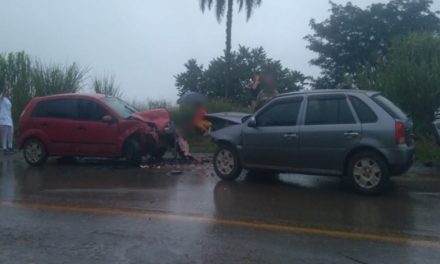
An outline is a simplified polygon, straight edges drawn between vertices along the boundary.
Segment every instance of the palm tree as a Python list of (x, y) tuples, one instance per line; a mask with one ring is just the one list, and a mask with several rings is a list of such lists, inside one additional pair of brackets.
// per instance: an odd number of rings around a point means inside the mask
[[(207, 9), (211, 10), (215, 1), (215, 8), (217, 19), (220, 22), (225, 13), (226, 6), (227, 4), (226, 25), (226, 50), (225, 48), (226, 73), (225, 94), (225, 98), (229, 97), (228, 96), (228, 92), (230, 84), (231, 53), (232, 22), (233, 8), (233, 4), (234, 0), (200, 0), (200, 7), (203, 13)], [(261, 5), (262, 0), (235, 0), (239, 6), (239, 12), (245, 7), (246, 11), (247, 19), (248, 21), (252, 15), (254, 8), (255, 8)]]

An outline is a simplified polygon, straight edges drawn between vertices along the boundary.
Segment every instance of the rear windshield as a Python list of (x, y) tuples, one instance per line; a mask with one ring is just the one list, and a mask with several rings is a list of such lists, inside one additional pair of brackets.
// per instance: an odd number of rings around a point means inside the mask
[(389, 114), (395, 119), (399, 119), (403, 120), (407, 119), (407, 117), (405, 113), (392, 102), (383, 96), (381, 95), (376, 95), (372, 97), (373, 101), (374, 101), (380, 106)]

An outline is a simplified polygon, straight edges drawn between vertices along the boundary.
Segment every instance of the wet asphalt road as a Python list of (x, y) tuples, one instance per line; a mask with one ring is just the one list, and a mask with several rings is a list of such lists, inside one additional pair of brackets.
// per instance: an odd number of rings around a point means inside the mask
[[(19, 157), (1, 157), (0, 164), (0, 263), (440, 263), (440, 171), (432, 169), (417, 168), (401, 178), (394, 178), (391, 190), (382, 196), (364, 196), (355, 194), (343, 186), (337, 178), (295, 175), (284, 175), (267, 177), (244, 175), (236, 182), (220, 182), (213, 174), (210, 164), (194, 165), (182, 165), (168, 164), (150, 168), (130, 168), (121, 163), (90, 161), (75, 162), (52, 160), (42, 168), (30, 168)], [(172, 174), (178, 168), (183, 174)]]

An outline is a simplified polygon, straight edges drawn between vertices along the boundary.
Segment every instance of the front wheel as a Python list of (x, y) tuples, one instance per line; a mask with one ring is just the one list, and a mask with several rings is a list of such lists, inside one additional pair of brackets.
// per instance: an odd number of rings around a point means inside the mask
[(134, 139), (130, 139), (125, 143), (123, 153), (124, 158), (132, 165), (136, 166), (140, 164), (142, 160), (141, 148), (139, 143), (138, 141)]
[(347, 172), (347, 176), (350, 183), (356, 191), (365, 194), (376, 194), (384, 191), (389, 184), (389, 172), (388, 167), (384, 159), (379, 155), (373, 152), (369, 151), (364, 151), (355, 154), (350, 160), (348, 165)]
[(41, 166), (46, 160), (48, 155), (46, 149), (45, 145), (40, 140), (36, 139), (29, 139), (24, 143), (23, 150), (23, 154), (25, 159), (27, 163), (33, 166)]
[(156, 159), (162, 159), (164, 155), (165, 155), (167, 151), (167, 147), (161, 147), (157, 149), (150, 155)]
[(214, 155), (213, 163), (215, 172), (222, 180), (226, 180), (230, 181), (234, 180), (240, 176), (242, 169), (239, 158), (238, 153), (234, 147), (227, 145), (219, 145)]

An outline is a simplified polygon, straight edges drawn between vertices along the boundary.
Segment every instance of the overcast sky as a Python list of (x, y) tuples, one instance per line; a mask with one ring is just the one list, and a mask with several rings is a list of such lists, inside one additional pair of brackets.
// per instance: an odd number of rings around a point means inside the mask
[[(0, 0), (1, 7), (0, 24), (0, 52), (23, 51), (48, 63), (61, 64), (76, 62), (91, 68), (90, 75), (114, 74), (117, 82), (123, 90), (125, 97), (142, 99), (146, 98), (175, 100), (177, 96), (173, 76), (183, 71), (185, 62), (192, 57), (206, 66), (212, 58), (222, 54), (225, 40), (225, 20), (219, 25), (213, 11), (202, 13), (199, 7), (199, 0), (65, 0)], [(270, 57), (281, 60), (283, 65), (310, 75), (318, 75), (319, 69), (309, 65), (309, 60), (316, 56), (306, 48), (306, 41), (302, 38), (311, 32), (309, 22), (312, 17), (320, 21), (329, 16), (329, 4), (327, 0), (263, 0), (260, 8), (256, 9), (250, 21), (246, 22), (245, 14), (235, 14), (233, 24), (233, 50), (240, 44), (252, 47), (263, 46)], [(363, 7), (375, 2), (387, 2), (378, 0), (352, 0), (354, 4)], [(440, 0), (435, 0), (433, 10), (440, 10)], [(342, 0), (332, 0), (337, 3), (347, 3)]]

